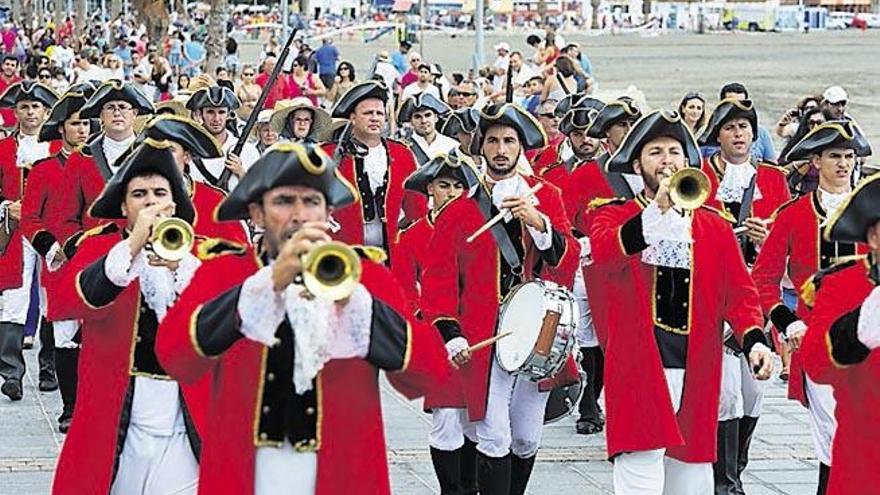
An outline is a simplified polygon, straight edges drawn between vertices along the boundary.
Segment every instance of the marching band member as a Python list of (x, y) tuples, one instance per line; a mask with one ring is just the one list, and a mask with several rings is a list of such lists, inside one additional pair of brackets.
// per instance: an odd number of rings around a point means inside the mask
[(687, 127), (676, 112), (656, 111), (640, 119), (607, 165), (608, 171), (640, 174), (646, 187), (634, 200), (612, 200), (592, 211), (588, 225), (594, 269), (601, 270), (608, 287), (599, 297), (590, 297), (593, 307), (608, 305), (605, 371), (608, 455), (615, 461), (613, 471), (615, 494), (648, 494), (703, 495), (713, 492), (712, 463), (714, 459), (720, 388), (722, 321), (729, 322), (759, 380), (770, 378), (773, 360), (763, 333), (758, 296), (726, 219), (715, 210), (703, 206), (686, 213), (671, 201), (669, 178), (676, 172), (700, 165), (699, 148)]
[(388, 94), (384, 85), (376, 81), (367, 81), (355, 85), (344, 94), (332, 111), (332, 117), (350, 119), (350, 136), (343, 136), (341, 145), (335, 142), (327, 143), (322, 146), (329, 156), (334, 156), (338, 146), (342, 146), (338, 168), (343, 177), (355, 187), (362, 204), (352, 204), (334, 211), (333, 216), (340, 228), (333, 237), (350, 244), (362, 244), (385, 248), (393, 259), (398, 229), (427, 214), (426, 199), (417, 193), (403, 190), (404, 180), (417, 168), (415, 157), (405, 144), (381, 136), (386, 124), (385, 110)]
[(144, 494), (195, 493), (198, 482), (199, 429), (204, 421), (208, 385), (178, 385), (158, 362), (155, 349), (158, 326), (190, 280), (201, 262), (187, 250), (179, 261), (158, 258), (154, 236), (157, 223), (170, 216), (192, 223), (195, 213), (167, 142), (145, 141), (120, 162), (120, 168), (91, 207), (89, 214), (96, 219), (122, 220), (123, 230), (116, 221), (104, 224), (83, 235), (77, 251), (58, 282), (59, 296), (51, 301), (50, 312), (62, 318), (82, 319), (82, 348), (76, 412), (59, 459), (53, 486), (55, 494), (76, 493)]
[(452, 112), (441, 127), (441, 133), (446, 136), (458, 141), (459, 145), (456, 151), (461, 156), (466, 156), (474, 159), (480, 155), (472, 150), (472, 145), (479, 122), (479, 118), (480, 112), (474, 108), (466, 107)]
[(810, 313), (809, 306), (800, 298), (795, 313), (782, 303), (779, 287), (786, 269), (795, 287), (802, 287), (817, 271), (829, 269), (841, 258), (853, 255), (862, 250), (856, 244), (824, 240), (821, 234), (822, 230), (836, 214), (851, 192), (851, 176), (856, 158), (870, 155), (870, 147), (864, 137), (851, 121), (831, 121), (816, 127), (791, 149), (787, 156), (792, 160), (809, 160), (819, 173), (818, 190), (782, 205), (773, 216), (774, 222), (767, 239), (763, 244), (752, 273), (753, 279), (761, 295), (763, 309), (793, 351), (791, 383), (797, 381), (804, 388), (806, 403), (810, 413), (810, 424), (816, 455), (820, 462), (821, 483), (827, 482), (827, 474), (832, 461), (831, 450), (835, 427), (834, 415), (835, 403), (830, 385), (818, 384), (802, 374), (803, 356), (798, 350), (803, 339)]
[(869, 491), (880, 483), (880, 473), (876, 468), (876, 461), (880, 458), (878, 430), (877, 388), (878, 368), (876, 349), (880, 344), (880, 315), (877, 286), (880, 281), (877, 262), (880, 256), (880, 219), (878, 203), (880, 196), (880, 176), (865, 179), (829, 219), (822, 234), (822, 242), (843, 245), (868, 245), (871, 255), (839, 263), (819, 272), (810, 283), (809, 292), (815, 293), (815, 304), (810, 312), (808, 328), (800, 351), (808, 377), (816, 383), (832, 387), (836, 401), (834, 413), (837, 423), (831, 454), (833, 460), (828, 477), (820, 482), (820, 490), (824, 490), (827, 482), (827, 495), (845, 495)]
[(604, 179), (613, 189), (616, 196), (631, 199), (642, 190), (644, 186), (639, 175), (632, 173), (615, 174), (608, 171), (607, 163), (620, 147), (634, 124), (642, 115), (641, 111), (631, 98), (623, 97), (608, 103), (592, 118), (586, 136), (596, 139), (602, 139), (603, 151), (596, 160), (600, 171), (603, 171)]
[[(28, 182), (22, 202), (21, 232), (39, 255), (46, 260), (45, 268), (41, 273), (41, 282), (45, 288), (47, 301), (57, 297), (56, 289), (49, 271), (54, 271), (68, 259), (60, 244), (73, 232), (60, 232), (57, 223), (61, 202), (53, 195), (65, 188), (65, 170), (70, 156), (87, 141), (97, 121), (80, 118), (79, 111), (96, 88), (89, 82), (73, 85), (54, 106), (48, 118), (40, 129), (39, 141), (51, 143), (59, 139), (62, 144), (61, 150), (46, 159), (37, 161), (28, 176)], [(53, 332), (55, 368), (63, 406), (62, 412), (58, 419), (60, 433), (66, 433), (70, 426), (76, 398), (77, 373), (80, 339), (78, 335), (79, 323), (75, 320), (54, 321), (50, 324), (48, 320), (41, 323)]]
[(561, 189), (565, 187), (568, 179), (581, 165), (593, 161), (600, 150), (600, 140), (587, 136), (587, 129), (604, 105), (601, 101), (590, 97), (583, 97), (566, 112), (559, 125), (559, 132), (566, 138), (554, 147), (547, 147), (537, 158), (536, 170), (538, 174)]
[(459, 146), (459, 142), (437, 131), (437, 127), (439, 120), (451, 111), (448, 105), (429, 93), (423, 92), (404, 101), (397, 115), (398, 124), (409, 123), (413, 132), (409, 137), (409, 144), (419, 166), (423, 166), (430, 160), (442, 153), (447, 154)]
[(235, 111), (240, 107), (240, 103), (234, 92), (228, 88), (215, 85), (198, 89), (191, 95), (186, 104), (186, 108), (191, 111), (194, 119), (204, 127), (220, 144), (224, 157), (194, 160), (195, 169), (191, 171), (191, 177), (197, 181), (205, 182), (224, 191), (232, 190), (249, 167), (259, 158), (260, 154), (254, 143), (245, 143), (239, 156), (231, 152), (239, 141), (227, 127), (228, 119), (235, 119)]
[[(578, 259), (578, 249), (557, 188), (536, 177), (521, 175), (515, 167), (524, 150), (542, 147), (546, 137), (537, 122), (520, 108), (509, 103), (486, 106), (480, 115), (481, 152), (486, 164), (485, 187), (478, 187), (474, 195), (450, 201), (435, 219), (435, 229), (422, 282), (422, 312), (443, 336), (450, 359), (459, 367), (459, 383), (431, 395), (431, 406), (435, 410), (432, 438), (459, 438), (470, 422), (476, 422), (479, 492), (488, 495), (524, 494), (540, 443), (544, 411), (550, 390), (524, 377), (517, 377), (503, 370), (494, 357), (494, 346), (471, 355), (468, 346), (494, 336), (498, 318), (499, 302), (515, 285), (538, 276), (571, 288)], [(509, 209), (510, 217), (468, 243), (466, 239), (497, 213)], [(576, 366), (571, 358), (568, 364), (555, 378), (554, 384), (565, 385), (577, 380)], [(540, 183), (544, 186), (531, 197), (528, 191)]]
[[(785, 177), (779, 168), (763, 162), (753, 163), (751, 148), (759, 133), (757, 114), (750, 100), (731, 98), (721, 101), (712, 113), (709, 123), (700, 138), (700, 144), (719, 147), (715, 154), (704, 159), (701, 170), (708, 176), (711, 187), (706, 204), (730, 214), (738, 226), (747, 230), (739, 236), (741, 250), (748, 267), (753, 264), (758, 251), (768, 235), (771, 216), (775, 210), (791, 198)], [(739, 490), (741, 486), (740, 475), (747, 466), (750, 443), (763, 405), (764, 385), (753, 378), (747, 357), (726, 334), (722, 370), (722, 399), (719, 413), (718, 458), (714, 466), (715, 481), (720, 490)]]
[[(356, 201), (354, 188), (343, 179), (323, 150), (310, 144), (279, 143), (258, 160), (216, 212), (220, 220), (250, 219), (266, 231), (259, 250), (221, 240), (159, 329), (158, 350), (161, 362), (182, 383), (197, 383), (207, 372), (214, 374), (201, 463), (200, 493), (272, 494), (290, 493), (319, 495), (345, 493), (359, 487), (380, 494), (390, 494), (376, 370), (384, 369), (392, 383), (408, 397), (419, 396), (445, 379), (449, 371), (440, 339), (431, 329), (407, 317), (401, 292), (386, 268), (381, 265), (381, 252), (370, 247), (358, 248), (361, 278), (347, 297), (336, 302), (305, 291), (302, 284), (304, 256), (330, 240), (327, 221), (332, 210)], [(346, 475), (340, 477), (339, 466), (345, 466)]]
[[(12, 109), (17, 120), (16, 131), (11, 135), (0, 140), (0, 226), (7, 238), (7, 243), (0, 251), (0, 376), (4, 381), (0, 391), (12, 401), (21, 400), (23, 391), (21, 382), (25, 372), (25, 364), (22, 352), (24, 328), (31, 299), (31, 290), (34, 271), (40, 257), (16, 225), (21, 221), (23, 198), (26, 190), (27, 178), (33, 163), (57, 152), (61, 142), (39, 142), (38, 138), (40, 127), (46, 119), (47, 112), (59, 98), (49, 87), (30, 81), (22, 81), (9, 86), (0, 98), (0, 108)], [(40, 390), (55, 390), (57, 386), (52, 355), (52, 328), (47, 324), (40, 332), (41, 343), (39, 385)], [(41, 314), (46, 313), (41, 303)]]

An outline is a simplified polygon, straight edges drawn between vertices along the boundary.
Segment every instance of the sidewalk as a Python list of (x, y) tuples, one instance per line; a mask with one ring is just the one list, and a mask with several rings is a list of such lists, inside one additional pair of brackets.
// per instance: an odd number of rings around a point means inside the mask
[[(36, 351), (26, 351), (28, 370), (24, 384), (24, 400), (12, 404), (5, 396), (0, 399), (0, 493), (19, 495), (46, 495), (49, 491), (55, 461), (64, 437), (57, 430), (56, 419), (61, 409), (59, 392), (41, 393), (37, 391)], [(774, 379), (769, 385), (762, 416), (751, 448), (751, 461), (745, 474), (746, 492), (750, 495), (807, 495), (815, 492), (818, 465), (813, 455), (806, 410), (794, 402), (785, 399), (785, 386)], [(585, 436), (574, 434), (574, 418), (570, 417), (545, 428), (542, 448), (539, 453), (528, 493), (534, 495), (586, 495), (611, 493), (611, 464), (605, 461), (604, 437), (600, 435)], [(381, 379), (387, 440), (389, 445), (389, 461), (394, 494), (423, 495), (439, 493), (427, 446), (430, 417), (422, 412), (419, 403), (409, 402), (393, 391), (386, 380)]]

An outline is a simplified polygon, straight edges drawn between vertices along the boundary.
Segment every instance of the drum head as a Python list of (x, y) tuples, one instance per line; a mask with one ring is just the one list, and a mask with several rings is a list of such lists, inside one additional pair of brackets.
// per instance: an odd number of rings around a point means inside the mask
[(502, 369), (511, 372), (517, 371), (524, 364), (531, 354), (537, 341), (545, 314), (544, 301), (545, 288), (537, 282), (528, 282), (519, 286), (508, 297), (503, 307), (499, 320), (497, 333), (512, 332), (512, 335), (503, 338), (496, 343), (496, 356)]

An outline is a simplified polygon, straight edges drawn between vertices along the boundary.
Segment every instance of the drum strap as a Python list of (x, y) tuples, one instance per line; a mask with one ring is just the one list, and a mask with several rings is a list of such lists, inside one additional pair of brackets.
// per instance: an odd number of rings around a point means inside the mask
[[(503, 257), (512, 270), (521, 267), (521, 262), (512, 241), (509, 236), (504, 226), (503, 222), (497, 222), (490, 230)], [(478, 187), (474, 197), (477, 202), (478, 207), (487, 222), (494, 216), (492, 211), (493, 207), (492, 198), (483, 187)]]

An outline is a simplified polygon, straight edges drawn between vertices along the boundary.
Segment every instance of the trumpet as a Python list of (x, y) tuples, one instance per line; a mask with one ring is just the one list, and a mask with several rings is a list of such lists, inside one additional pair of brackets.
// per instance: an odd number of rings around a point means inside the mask
[(359, 256), (354, 249), (343, 243), (337, 242), (330, 242), (316, 247), (307, 253), (303, 255), (302, 262), (303, 269), (302, 273), (303, 283), (307, 291), (316, 297), (336, 301), (349, 297), (361, 279), (361, 264)]
[(149, 248), (159, 257), (167, 261), (180, 261), (190, 250), (194, 242), (194, 232), (192, 226), (184, 220), (174, 217), (162, 218), (154, 227), (149, 240)]
[(710, 186), (708, 177), (701, 170), (694, 168), (685, 168), (674, 173), (670, 179), (669, 186), (669, 193), (671, 201), (674, 205), (686, 210), (695, 210), (701, 206), (708, 198), (710, 191)]

